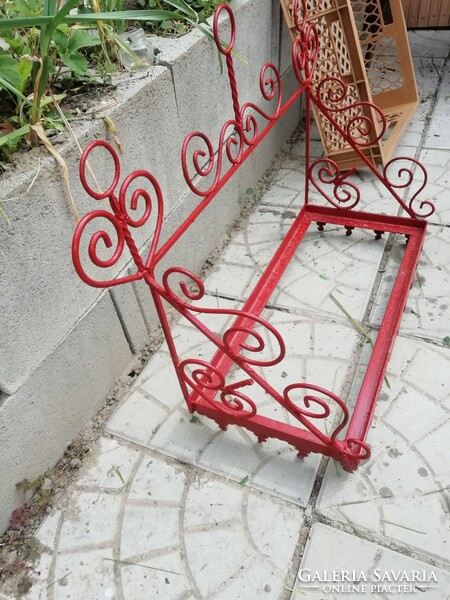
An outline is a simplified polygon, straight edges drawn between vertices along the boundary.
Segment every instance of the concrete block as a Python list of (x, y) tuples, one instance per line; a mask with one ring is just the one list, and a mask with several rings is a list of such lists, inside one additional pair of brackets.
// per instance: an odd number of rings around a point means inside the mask
[[(0, 264), (2, 328), (0, 339), (0, 389), (9, 394), (16, 391), (96, 300), (101, 292), (84, 284), (75, 273), (71, 259), (71, 243), (74, 227), (73, 217), (68, 206), (66, 191), (58, 165), (41, 148), (25, 156), (17, 169), (5, 174), (2, 181), (1, 204), (9, 219), (9, 224), (2, 224), (0, 231), (0, 246), (2, 253)], [(169, 182), (173, 182), (174, 160), (179, 164), (180, 135), (176, 135), (177, 116), (170, 73), (162, 67), (156, 67), (144, 76), (116, 90), (117, 105), (107, 112), (117, 125), (123, 144), (122, 173), (126, 175), (136, 168), (151, 168), (168, 194)], [(92, 199), (83, 191), (78, 178), (78, 151), (68, 142), (58, 149), (66, 161), (71, 177), (72, 191), (81, 215), (96, 208), (103, 208), (103, 203)], [(81, 126), (77, 134), (82, 147), (97, 137), (107, 137), (104, 127), (98, 123)], [(105, 184), (112, 165), (105, 155), (100, 159), (91, 161), (100, 184)], [(145, 227), (140, 231), (136, 231), (136, 239), (140, 245), (148, 240), (152, 232), (150, 227)], [(143, 127), (150, 113), (159, 122), (157, 127)], [(113, 278), (126, 263), (123, 259), (109, 274)], [(23, 194), (38, 170), (38, 158), (40, 162), (38, 177), (30, 190)]]
[[(222, 75), (215, 44), (196, 30), (177, 40), (158, 40), (159, 48), (158, 62), (171, 68), (177, 102), (180, 125), (183, 138), (192, 131), (200, 130), (213, 141), (218, 139), (221, 125), (234, 116), (224, 56)], [(259, 72), (264, 63), (272, 60), (272, 2), (259, 2), (255, 0), (234, 0), (233, 7), (236, 23), (236, 40), (235, 49), (244, 57), (245, 62), (237, 57), (233, 57), (239, 96), (241, 105), (250, 100), (256, 102), (261, 96), (259, 85)], [(222, 17), (220, 23), (220, 34), (224, 41), (229, 39), (228, 18)]]
[(136, 354), (140, 352), (148, 341), (148, 330), (139, 304), (135, 294), (133, 285), (121, 285), (113, 287), (110, 291), (111, 297), (124, 331), (127, 340), (131, 350)]
[[(71, 242), (74, 225), (59, 167), (41, 148), (27, 153), (22, 164), (3, 175), (0, 203), (11, 221), (0, 229), (0, 260), (2, 328), (0, 339), (0, 444), (3, 451), (0, 461), (0, 481), (8, 482), (0, 492), (0, 531), (11, 511), (20, 501), (13, 484), (27, 476), (30, 480), (55, 462), (100, 404), (110, 386), (159, 324), (148, 288), (142, 281), (112, 289), (111, 293), (87, 286), (76, 276), (71, 259)], [(194, 31), (161, 54), (168, 67), (158, 66), (134, 77), (119, 77), (113, 100), (104, 110), (118, 128), (124, 153), (121, 159), (121, 180), (135, 169), (148, 169), (160, 183), (164, 200), (164, 223), (161, 242), (182, 222), (199, 202), (184, 182), (180, 161), (182, 139), (192, 130), (204, 130), (216, 145), (222, 123), (233, 115), (227, 77), (219, 74), (217, 53), (212, 42)], [(196, 273), (221, 239), (227, 227), (238, 217), (241, 208), (239, 197), (249, 186), (253, 188), (298, 122), (295, 107), (259, 147), (159, 266), (158, 274), (170, 266), (181, 265)], [(241, 102), (260, 102), (259, 75), (263, 62), (278, 63), (280, 21), (271, 19), (280, 7), (255, 0), (234, 0), (239, 49), (250, 64), (234, 60)], [(80, 215), (105, 206), (86, 195), (78, 178), (78, 151), (71, 142), (54, 140), (71, 173), (71, 187)], [(80, 123), (75, 132), (82, 147), (95, 138), (112, 139), (101, 121)], [(97, 155), (89, 161), (103, 190), (112, 179), (112, 160), (106, 155)], [(154, 213), (151, 219), (142, 229), (133, 231), (137, 246), (146, 254), (153, 235)], [(129, 257), (124, 255), (116, 265), (102, 273), (104, 280), (135, 271)], [(226, 22), (220, 29), (226, 35)], [(288, 71), (283, 80), (290, 82)]]
[(156, 310), (149, 287), (143, 280), (131, 283), (131, 285), (144, 322), (146, 327), (147, 334), (150, 335), (154, 334), (158, 328), (159, 322)]
[(58, 461), (67, 446), (104, 402), (105, 393), (120, 376), (129, 363), (132, 357), (120, 323), (107, 291), (99, 301), (44, 361), (17, 393), (6, 398), (0, 406), (0, 518), (0, 532), (6, 527), (12, 510), (23, 503), (23, 494), (15, 490), (15, 484), (25, 478), (32, 480)]
[(271, 62), (279, 68), (280, 47), (282, 30), (281, 29), (281, 19), (283, 19), (283, 15), (281, 10), (280, 1), (272, 0), (272, 16), (271, 20), (272, 24), (271, 41)]
[(280, 72), (283, 73), (292, 66), (292, 40), (287, 26), (284, 17), (283, 13), (281, 13), (281, 33), (280, 37), (279, 64)]

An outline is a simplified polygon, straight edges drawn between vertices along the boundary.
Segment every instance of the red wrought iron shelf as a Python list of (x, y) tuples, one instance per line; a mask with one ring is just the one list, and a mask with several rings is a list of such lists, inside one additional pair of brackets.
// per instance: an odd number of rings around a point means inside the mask
[[(127, 176), (117, 191), (120, 176), (119, 159), (114, 149), (104, 141), (94, 141), (84, 151), (80, 165), (81, 181), (88, 194), (97, 200), (109, 200), (110, 210), (95, 210), (82, 218), (74, 234), (72, 252), (74, 265), (80, 277), (88, 284), (97, 287), (108, 287), (139, 280), (146, 281), (155, 305), (182, 392), (189, 410), (212, 418), (224, 431), (230, 424), (241, 426), (254, 433), (261, 444), (269, 438), (283, 440), (295, 447), (300, 457), (314, 451), (332, 457), (350, 471), (371, 455), (366, 440), (375, 407), (425, 237), (428, 216), (434, 212), (433, 203), (421, 197), (427, 178), (425, 169), (417, 160), (405, 157), (394, 158), (379, 171), (363, 151), (383, 136), (388, 124), (381, 110), (371, 103), (369, 114), (376, 114), (376, 124), (367, 117), (367, 101), (355, 103), (350, 94), (345, 105), (353, 116), (343, 123), (341, 107), (347, 92), (346, 83), (335, 77), (327, 77), (313, 85), (320, 40), (316, 26), (307, 17), (304, 1), (295, 7), (297, 35), (292, 46), (293, 69), (299, 83), (298, 89), (283, 104), (281, 75), (271, 62), (263, 66), (260, 79), (261, 92), (268, 109), (250, 102), (240, 105), (232, 55), (235, 38), (234, 16), (228, 4), (220, 6), (214, 18), (214, 35), (218, 49), (226, 58), (234, 117), (222, 125), (216, 151), (206, 134), (196, 131), (187, 136), (182, 148), (182, 168), (188, 187), (201, 199), (195, 209), (160, 247), (159, 240), (163, 224), (164, 201), (158, 182), (148, 171), (138, 170)], [(306, 174), (303, 206), (241, 309), (205, 307), (205, 287), (199, 276), (180, 266), (172, 266), (157, 276), (156, 268), (241, 166), (253, 153), (275, 125), (303, 94), (308, 117), (312, 105), (335, 128), (391, 197), (395, 208), (407, 216), (377, 214), (356, 210), (362, 194), (352, 179), (355, 168), (342, 172), (338, 164), (330, 158), (310, 159), (309, 119), (306, 120)], [(374, 231), (378, 239), (384, 232), (406, 237), (407, 244), (352, 414), (342, 398), (315, 383), (297, 382), (277, 390), (257, 371), (281, 363), (286, 354), (286, 345), (279, 331), (260, 316), (311, 225), (316, 223), (321, 231), (327, 224), (343, 227), (349, 236), (355, 228)], [(166, 306), (171, 306), (217, 348), (210, 361), (180, 353)], [(115, 170), (112, 185), (104, 192), (93, 191), (86, 177), (86, 165), (89, 155), (100, 147), (113, 157)], [(298, 421), (296, 426), (261, 415), (257, 404), (250, 395), (254, 383)], [(90, 274), (92, 265), (99, 269), (115, 267), (126, 247), (136, 267), (135, 273), (106, 280)], [(154, 213), (156, 222), (147, 257), (141, 255), (132, 234), (135, 229), (144, 226)], [(200, 319), (206, 315), (228, 316), (232, 322), (223, 333), (216, 333)], [(231, 30), (230, 42), (225, 46), (219, 35), (219, 14), (228, 14)], [(260, 358), (266, 346), (260, 328), (277, 341), (278, 349), (272, 358)], [(335, 409), (341, 412), (340, 422), (327, 434), (318, 423), (335, 415)], [(104, 225), (91, 236), (91, 223), (100, 221), (113, 228), (117, 239), (115, 247)], [(143, 179), (151, 189), (135, 188), (129, 203), (126, 193), (138, 179)], [(315, 188), (326, 202), (325, 206), (313, 204), (310, 187)], [(112, 250), (109, 259), (99, 255), (99, 243)], [(236, 382), (230, 375), (243, 372), (243, 379)], [(140, 202), (143, 207), (140, 217), (133, 216)], [(178, 279), (176, 290), (171, 282)], [(83, 233), (90, 239), (83, 243)], [(225, 157), (229, 164), (224, 170)]]

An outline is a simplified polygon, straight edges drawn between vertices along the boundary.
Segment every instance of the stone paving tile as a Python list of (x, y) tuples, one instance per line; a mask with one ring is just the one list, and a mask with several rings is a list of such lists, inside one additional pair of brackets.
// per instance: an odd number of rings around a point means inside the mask
[[(450, 335), (450, 265), (448, 259), (450, 252), (450, 228), (436, 225), (429, 225), (426, 237), (411, 290), (408, 296), (406, 307), (401, 321), (400, 332), (411, 336), (431, 339), (442, 343), (445, 338)], [(370, 318), (370, 322), (376, 326), (380, 326), (386, 304), (396, 279), (403, 253), (401, 245), (396, 245), (390, 254)]]
[(450, 432), (450, 349), (399, 336), (396, 341), (388, 369), (391, 390), (385, 386), (377, 404), (368, 440), (372, 448), (372, 457), (354, 473), (346, 473), (334, 463), (328, 467), (316, 507), (319, 513), (344, 526), (351, 525), (355, 531), (369, 532), (386, 540), (403, 544), (423, 555), (450, 565), (450, 544), (448, 509), (450, 482), (448, 459)]
[[(253, 489), (250, 485), (242, 485), (198, 471), (147, 450), (103, 437), (81, 470), (81, 479), (64, 494), (58, 506), (37, 532), (37, 538), (44, 547), (31, 590), (23, 597), (27, 600), (114, 599), (173, 598), (239, 598), (237, 590), (245, 590), (248, 598), (277, 598), (281, 596), (292, 562), (303, 521), (303, 511), (296, 506)], [(113, 464), (121, 486), (105, 486), (105, 466)], [(67, 535), (70, 530), (78, 531), (67, 546)], [(273, 540), (273, 527), (277, 530), (277, 539)]]
[(69, 506), (67, 515), (60, 532), (58, 546), (60, 550), (70, 550), (82, 546), (86, 547), (108, 545), (112, 542), (119, 508), (119, 501), (117, 497), (97, 492), (81, 492), (75, 499), (74, 504)]
[(418, 158), (414, 155), (420, 151), (423, 139), (427, 135), (425, 125), (429, 120), (435, 104), (436, 90), (445, 65), (445, 58), (416, 56), (413, 59), (416, 81), (420, 102), (417, 110), (394, 151), (392, 156), (407, 156)]
[(448, 126), (448, 116), (450, 108), (450, 68), (445, 68), (437, 99), (433, 117), (426, 137), (423, 145), (427, 148), (441, 149), (450, 150), (450, 143), (449, 136), (446, 134)]
[(265, 192), (261, 200), (261, 205), (268, 205), (271, 207), (298, 208), (303, 202), (303, 196), (304, 176), (296, 183), (296, 178), (291, 181), (289, 176), (291, 170), (284, 169), (284, 177), (279, 175), (279, 180), (277, 177), (277, 182), (273, 184), (269, 190)]
[(440, 30), (424, 29), (426, 30), (412, 30), (408, 32), (408, 36), (411, 48), (412, 57), (448, 58), (447, 57), (450, 51), (450, 45), (448, 33), (447, 31)]
[(167, 415), (168, 411), (163, 409), (163, 407), (140, 391), (136, 390), (127, 401), (129, 407), (127, 412), (119, 411), (115, 414), (109, 423), (108, 429), (112, 431), (120, 431), (127, 432), (127, 439), (134, 442), (143, 444)]
[(450, 227), (450, 200), (448, 191), (450, 183), (450, 155), (449, 151), (424, 148), (420, 154), (419, 159), (425, 167), (428, 174), (427, 195), (427, 199), (434, 203), (436, 211), (428, 221)]
[[(330, 225), (321, 233), (312, 224), (268, 303), (293, 311), (318, 311), (342, 320), (346, 318), (329, 295), (334, 294), (356, 318), (362, 319), (385, 247), (386, 239), (376, 240), (372, 231), (355, 230), (352, 236), (346, 236), (343, 228)], [(294, 211), (287, 208), (283, 213), (278, 206), (262, 205), (253, 212), (244, 230), (235, 235), (231, 244), (225, 251), (220, 262), (204, 282), (208, 293), (245, 300), (248, 296), (279, 245), (295, 215)]]
[[(437, 567), (343, 532), (321, 524), (315, 524), (312, 528), (295, 584), (291, 600), (314, 599), (340, 600), (344, 597), (353, 600), (364, 598), (375, 600), (415, 598), (422, 595), (430, 600), (447, 600), (450, 587), (450, 573)], [(342, 581), (332, 582), (333, 574)], [(424, 581), (413, 583), (413, 578)], [(323, 580), (328, 577), (328, 582)]]

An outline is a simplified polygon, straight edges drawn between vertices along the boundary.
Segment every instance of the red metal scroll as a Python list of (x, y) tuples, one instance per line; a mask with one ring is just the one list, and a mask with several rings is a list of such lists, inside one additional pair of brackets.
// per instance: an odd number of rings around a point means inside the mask
[[(319, 39), (314, 26), (306, 22), (305, 0), (295, 8), (298, 36), (293, 45), (293, 67), (300, 84), (298, 89), (283, 105), (281, 77), (276, 67), (268, 62), (261, 70), (260, 85), (262, 97), (268, 108), (249, 102), (240, 104), (232, 54), (235, 38), (234, 16), (228, 4), (220, 6), (214, 18), (214, 35), (218, 49), (226, 58), (234, 117), (222, 124), (216, 148), (205, 134), (195, 131), (186, 138), (182, 150), (182, 169), (189, 188), (202, 199), (196, 208), (160, 248), (159, 241), (163, 218), (163, 198), (158, 183), (148, 171), (138, 170), (126, 177), (120, 186), (120, 167), (117, 153), (105, 142), (95, 141), (84, 151), (80, 167), (81, 181), (88, 194), (99, 202), (108, 199), (111, 211), (101, 208), (85, 216), (78, 225), (73, 238), (73, 262), (80, 277), (89, 285), (107, 287), (141, 279), (149, 286), (188, 409), (213, 418), (224, 431), (230, 423), (239, 425), (253, 432), (260, 443), (272, 437), (286, 441), (297, 449), (300, 457), (318, 451), (332, 457), (351, 470), (371, 454), (365, 441), (376, 402), (424, 238), (426, 223), (418, 218), (420, 211), (430, 215), (434, 208), (428, 200), (422, 201), (416, 210), (417, 198), (426, 183), (426, 171), (413, 159), (393, 159), (380, 174), (368, 160), (364, 161), (410, 218), (377, 215), (351, 210), (360, 203), (361, 193), (350, 177), (351, 173), (341, 173), (337, 164), (329, 159), (310, 160), (308, 135), (307, 140), (307, 180), (304, 205), (242, 308), (238, 310), (204, 307), (205, 289), (199, 277), (182, 267), (170, 267), (158, 281), (154, 268), (193, 223), (289, 108), (305, 93), (308, 114), (311, 101), (329, 119), (364, 160), (360, 149), (376, 135), (381, 139), (386, 123), (380, 111), (367, 103), (355, 106), (355, 116), (343, 127), (333, 118), (347, 97), (345, 83), (335, 78), (327, 78), (312, 92), (311, 81), (317, 58)], [(260, 316), (311, 223), (342, 225), (349, 235), (355, 227), (374, 230), (378, 237), (386, 231), (408, 236), (409, 241), (352, 417), (344, 401), (331, 391), (312, 383), (298, 382), (277, 390), (263, 377), (264, 369), (280, 364), (286, 356), (286, 345), (279, 331)], [(211, 359), (179, 356), (163, 301), (171, 305), (215, 346), (216, 350)], [(93, 190), (86, 177), (87, 158), (96, 149), (109, 151), (114, 164), (112, 184), (103, 192)], [(261, 415), (253, 392), (257, 385), (297, 421), (295, 426)], [(109, 269), (120, 264), (127, 250), (135, 265), (135, 273), (118, 278), (98, 279), (91, 268)], [(151, 220), (154, 224), (152, 243), (146, 257), (141, 256), (131, 233)], [(230, 42), (225, 46), (218, 36), (218, 18), (223, 11), (229, 15), (231, 30)], [(222, 333), (216, 333), (202, 321), (205, 316), (229, 317), (230, 323)], [(329, 207), (312, 206), (308, 190), (311, 185), (328, 201)], [(408, 202), (398, 193), (414, 187), (414, 194)], [(411, 161), (397, 169), (396, 180), (391, 179), (391, 172), (400, 161)], [(142, 182), (128, 200), (128, 190)], [(105, 223), (92, 233), (93, 222)], [(327, 434), (319, 425), (328, 421)]]

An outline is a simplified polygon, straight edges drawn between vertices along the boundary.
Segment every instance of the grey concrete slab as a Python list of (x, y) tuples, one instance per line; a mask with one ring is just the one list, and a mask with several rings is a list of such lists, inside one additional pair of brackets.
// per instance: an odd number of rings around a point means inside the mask
[[(250, 487), (212, 476), (205, 477), (201, 472), (165, 459), (153, 452), (144, 450), (107, 438), (102, 438), (82, 472), (77, 488), (53, 513), (36, 534), (44, 549), (39, 562), (40, 572), (32, 592), (44, 597), (50, 584), (55, 581), (53, 597), (63, 600), (74, 596), (85, 598), (118, 597), (134, 600), (145, 597), (182, 598), (215, 596), (224, 600), (235, 600), (243, 592), (246, 598), (281, 597), (303, 521), (302, 509), (283, 501), (260, 493)], [(273, 526), (279, 530), (278, 542), (274, 543), (272, 539)], [(85, 537), (85, 522), (91, 522), (90, 536)], [(104, 468), (111, 472), (111, 477), (104, 478)], [(115, 524), (120, 515), (120, 528)]]
[(6, 528), (11, 511), (23, 502), (23, 494), (16, 490), (15, 484), (26, 478), (31, 481), (58, 461), (67, 446), (78, 434), (80, 430), (102, 405), (105, 398), (105, 390), (113, 386), (131, 360), (131, 353), (116, 312), (108, 293), (85, 316), (76, 328), (72, 329), (54, 351), (46, 357), (25, 384), (14, 394), (6, 398), (0, 406), (0, 479), (3, 483), (0, 487), (0, 530)]
[(415, 557), (395, 552), (386, 547), (322, 524), (315, 524), (312, 528), (299, 571), (293, 589), (291, 600), (326, 598), (336, 600), (344, 596), (352, 600), (363, 598), (377, 600), (387, 598), (408, 598), (424, 592), (428, 598), (435, 600), (446, 600), (450, 581), (449, 573), (433, 565), (419, 560)]
[(436, 58), (447, 58), (450, 51), (450, 38), (448, 30), (425, 30), (417, 30), (409, 31), (408, 34), (409, 41), (413, 57)]

